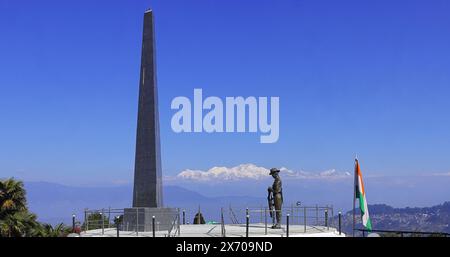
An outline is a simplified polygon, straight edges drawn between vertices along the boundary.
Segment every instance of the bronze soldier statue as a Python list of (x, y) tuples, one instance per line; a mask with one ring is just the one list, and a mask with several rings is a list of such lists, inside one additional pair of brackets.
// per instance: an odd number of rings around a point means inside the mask
[(274, 182), (272, 186), (268, 188), (269, 196), (268, 195), (269, 206), (271, 217), (273, 217), (272, 215), (273, 207), (275, 208), (275, 212), (276, 222), (272, 227), (272, 229), (280, 229), (281, 227), (282, 207), (283, 201), (282, 184), (281, 179), (279, 175), (280, 170), (276, 169), (277, 168), (272, 168), (270, 171), (270, 175), (274, 178)]

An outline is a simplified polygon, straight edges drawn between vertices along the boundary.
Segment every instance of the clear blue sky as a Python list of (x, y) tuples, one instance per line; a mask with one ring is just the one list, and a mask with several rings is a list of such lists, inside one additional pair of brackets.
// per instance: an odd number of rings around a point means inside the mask
[[(424, 1), (311, 1), (291, 0), (279, 1), (195, 0), (112, 1), (0, 0), (0, 177), (13, 176), (30, 180), (54, 181), (68, 184), (107, 183), (118, 180), (131, 180), (133, 169), (143, 12), (151, 6), (156, 17), (158, 77), (160, 100), (163, 167), (165, 175), (173, 175), (184, 169), (206, 169), (217, 165), (233, 166), (243, 163), (253, 163), (266, 167), (284, 166), (294, 170), (321, 171), (333, 168), (343, 171), (351, 171), (355, 154), (359, 155), (363, 170), (370, 175), (404, 175), (450, 171), (450, 1)], [(225, 96), (280, 96), (280, 140), (277, 144), (261, 145), (257, 134), (174, 134), (170, 126), (171, 115), (170, 102), (176, 96), (192, 96), (194, 88), (203, 88), (204, 95)]]

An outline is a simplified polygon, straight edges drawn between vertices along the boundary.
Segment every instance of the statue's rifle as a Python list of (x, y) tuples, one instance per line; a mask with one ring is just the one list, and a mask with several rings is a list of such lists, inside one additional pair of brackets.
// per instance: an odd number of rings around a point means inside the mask
[(267, 196), (269, 211), (270, 217), (273, 218), (273, 215), (274, 201), (273, 193), (270, 187), (268, 190), (268, 198)]

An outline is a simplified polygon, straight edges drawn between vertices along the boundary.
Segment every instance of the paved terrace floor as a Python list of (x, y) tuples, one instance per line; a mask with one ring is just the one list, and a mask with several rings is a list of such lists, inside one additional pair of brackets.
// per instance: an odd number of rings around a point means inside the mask
[[(307, 226), (305, 231), (305, 227), (302, 225), (291, 225), (289, 228), (289, 237), (345, 237), (345, 233), (340, 235), (335, 228), (329, 228), (321, 226)], [(204, 225), (181, 225), (179, 237), (221, 237), (221, 224), (206, 224)], [(250, 224), (249, 229), (249, 237), (286, 237), (286, 227), (284, 226), (280, 229), (272, 229), (269, 227), (266, 234), (265, 224)], [(113, 228), (103, 229), (101, 229), (84, 232), (81, 233), (81, 237), (117, 237), (117, 230)], [(246, 237), (246, 226), (244, 225), (234, 224), (236, 225), (225, 225), (226, 237)], [(153, 237), (153, 232), (139, 232), (139, 233), (127, 231), (120, 231), (120, 237)], [(168, 237), (168, 231), (156, 231), (156, 237)], [(178, 236), (178, 233), (174, 234), (173, 231), (171, 236)]]

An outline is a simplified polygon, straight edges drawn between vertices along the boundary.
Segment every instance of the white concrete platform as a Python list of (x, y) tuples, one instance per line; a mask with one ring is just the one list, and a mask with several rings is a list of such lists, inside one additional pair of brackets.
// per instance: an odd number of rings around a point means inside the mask
[[(221, 224), (206, 224), (202, 225), (180, 225), (180, 234), (172, 232), (171, 236), (190, 237), (221, 237)], [(289, 228), (289, 237), (345, 237), (345, 233), (340, 235), (335, 228), (329, 228), (321, 226), (307, 226), (305, 231), (305, 227), (302, 225), (291, 225)], [(282, 229), (275, 229), (267, 228), (267, 235), (266, 232), (265, 224), (250, 224), (249, 229), (249, 237), (286, 237), (286, 227), (282, 225)], [(235, 225), (230, 224), (225, 225), (226, 237), (246, 237), (246, 226), (237, 224)], [(102, 233), (102, 229), (89, 231), (81, 233), (80, 237), (116, 237), (117, 233), (115, 229), (111, 228), (109, 229), (105, 229)], [(120, 231), (120, 237), (151, 237), (153, 236), (152, 232), (139, 232), (139, 233), (127, 231)], [(157, 237), (168, 237), (168, 231), (159, 231), (155, 233)]]

